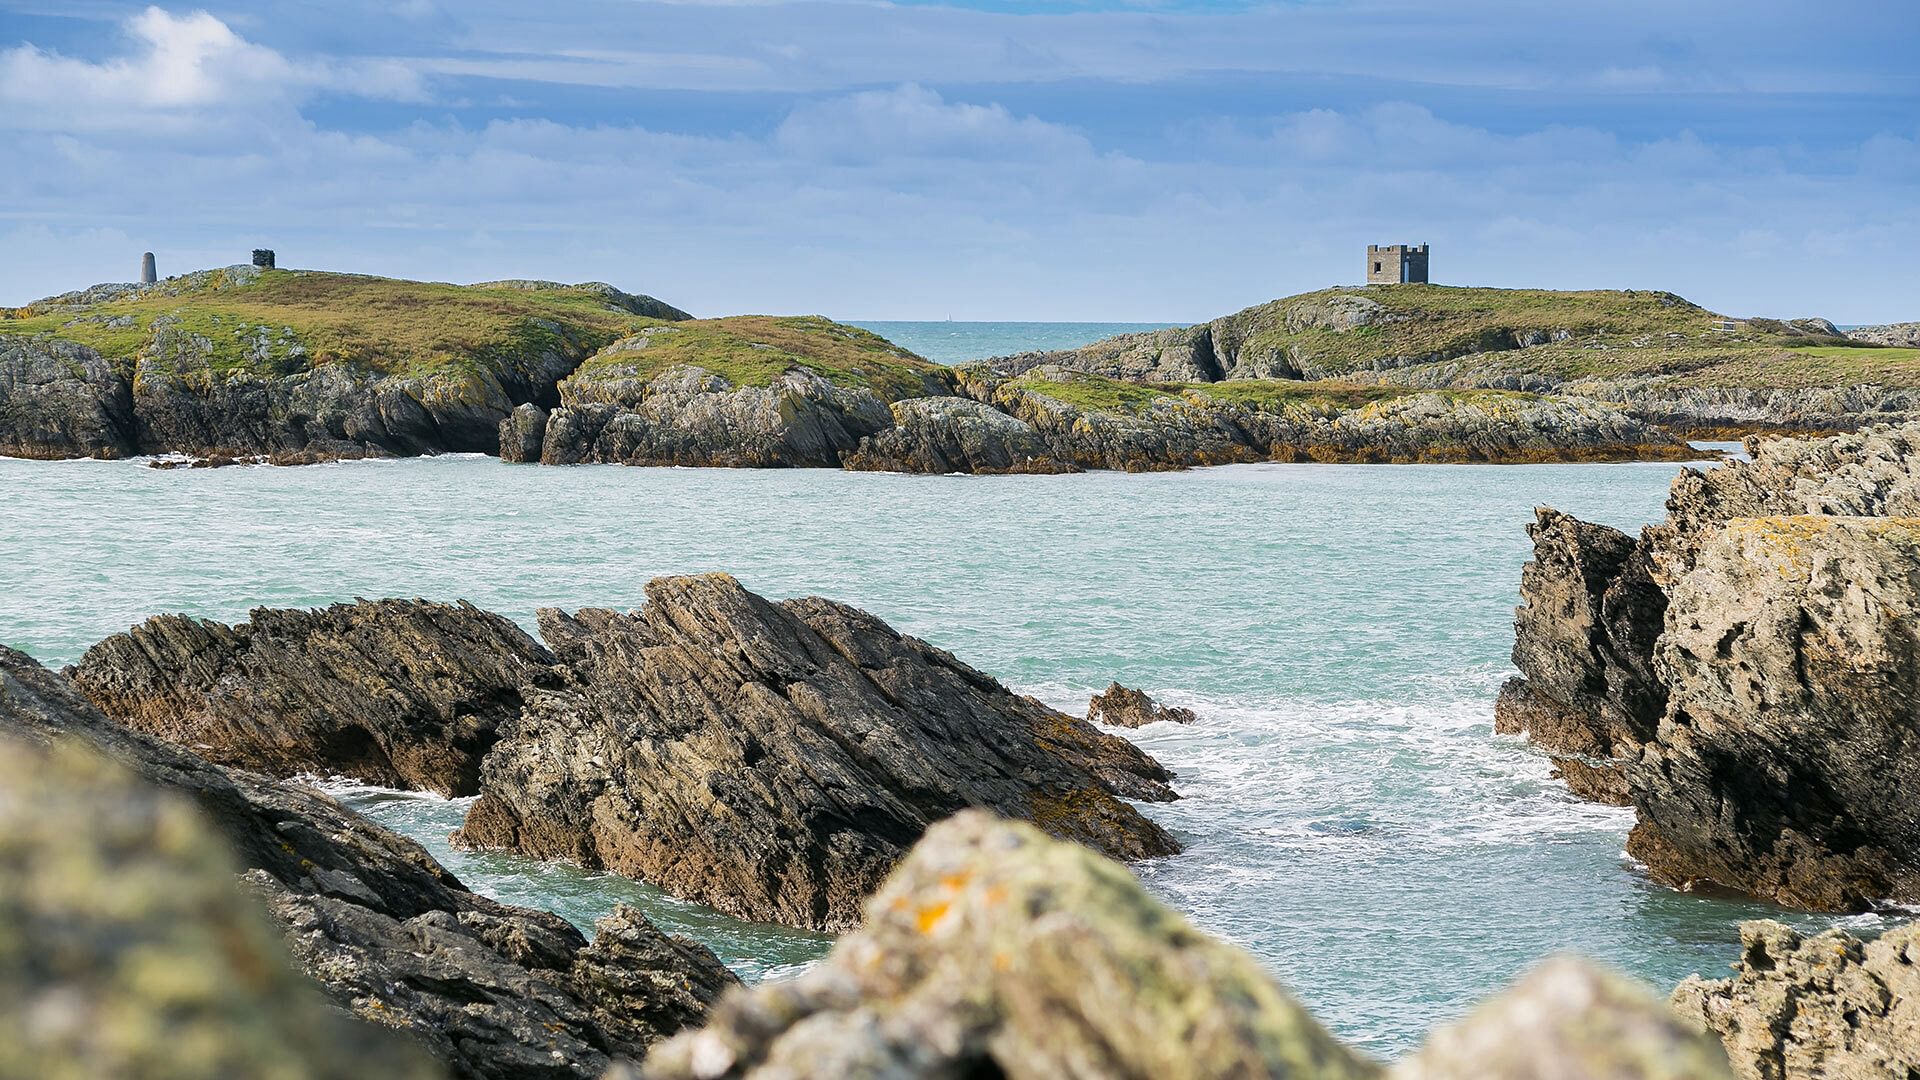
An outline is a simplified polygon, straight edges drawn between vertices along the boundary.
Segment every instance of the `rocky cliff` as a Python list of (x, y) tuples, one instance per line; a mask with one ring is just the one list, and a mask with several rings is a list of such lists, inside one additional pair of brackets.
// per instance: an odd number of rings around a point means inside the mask
[(629, 874), (742, 918), (838, 931), (855, 925), (861, 904), (931, 823), (968, 806), (987, 806), (1124, 859), (1174, 854), (1179, 845), (1122, 799), (1171, 799), (1167, 772), (1130, 744), (1008, 691), (991, 678), (855, 609), (818, 598), (769, 603), (724, 575), (655, 579), (639, 613), (542, 611), (540, 628), (567, 671), (563, 688), (535, 693), (483, 764), (481, 792), (458, 839), (469, 846), (507, 848)]
[(492, 746), (500, 726), (520, 713), (523, 689), (554, 681), (552, 656), (509, 620), (468, 605), (388, 600), (338, 604), (322, 610), (255, 609), (247, 622), (230, 626), (180, 615), (162, 615), (94, 645), (68, 674), (98, 708), (128, 726), (185, 746), (211, 761), (286, 776), (308, 773), (351, 776), (364, 782), (458, 796), (477, 793), (480, 760)]
[(1817, 440), (1770, 440), (1751, 446), (1755, 460), (1682, 475), (1674, 483), (1665, 520), (1635, 538), (1544, 510), (1533, 528), (1536, 558), (1524, 569), (1513, 659), (1524, 676), (1503, 689), (1497, 712), (1500, 730), (1523, 731), (1554, 756), (1575, 792), (1637, 808), (1629, 849), (1658, 880), (1684, 886), (1713, 884), (1812, 909), (1847, 910), (1920, 897), (1920, 771), (1916, 771), (1915, 701), (1920, 701), (1920, 655), (1912, 627), (1920, 586), (1920, 437), (1920, 424)]
[(665, 1042), (645, 1062), (648, 1080), (915, 1080), (950, 1077), (1200, 1080), (1235, 1077), (1533, 1080), (1705, 1080), (1730, 1077), (1724, 1054), (1713, 1041), (1687, 1029), (1645, 990), (1576, 960), (1550, 964), (1389, 1071), (1338, 1043), (1246, 953), (1208, 937), (1150, 897), (1129, 872), (1080, 846), (1054, 842), (1030, 827), (971, 810), (934, 827), (868, 904), (866, 921), (819, 965), (795, 979), (727, 997), (707, 1027)]
[[(374, 824), (314, 790), (218, 765), (111, 721), (86, 702), (71, 683), (19, 653), (0, 646), (0, 736), (42, 747), (67, 740), (87, 745), (156, 787), (190, 800), (234, 852), (248, 887), (266, 902), (302, 968), (340, 1007), (367, 1021), (404, 1032), (461, 1076), (506, 1080), (596, 1077), (617, 1057), (638, 1058), (660, 1036), (697, 1019), (733, 978), (705, 948), (661, 934), (634, 911), (615, 913), (593, 943), (559, 916), (504, 905), (471, 893), (415, 843)], [(133, 877), (117, 880), (100, 895), (134, 900), (146, 883)], [(91, 892), (98, 883), (41, 875), (42, 886)], [(96, 899), (78, 894), (69, 900), (81, 911)], [(0, 804), (16, 788), (0, 785)], [(256, 985), (270, 977), (254, 970)]]

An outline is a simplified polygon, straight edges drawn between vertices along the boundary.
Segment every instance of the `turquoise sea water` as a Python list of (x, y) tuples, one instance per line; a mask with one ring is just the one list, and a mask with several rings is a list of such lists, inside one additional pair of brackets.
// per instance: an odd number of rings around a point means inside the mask
[[(820, 593), (861, 605), (1055, 705), (1077, 712), (1113, 678), (1198, 710), (1196, 726), (1159, 725), (1133, 735), (1178, 774), (1183, 802), (1145, 808), (1186, 843), (1186, 853), (1140, 868), (1149, 887), (1203, 926), (1252, 950), (1337, 1032), (1384, 1056), (1399, 1052), (1548, 953), (1568, 949), (1600, 957), (1664, 988), (1693, 971), (1719, 975), (1736, 956), (1736, 920), (1781, 912), (1670, 891), (1647, 882), (1622, 852), (1629, 812), (1574, 801), (1524, 743), (1491, 734), (1491, 699), (1509, 669), (1510, 623), (1532, 506), (1543, 504), (1628, 528), (1657, 517), (1674, 466), (1238, 466), (1173, 474), (986, 477), (505, 465), (479, 456), (308, 466), (155, 471), (134, 463), (0, 461), (0, 640), (59, 665), (97, 639), (163, 610), (238, 621), (252, 605), (314, 605), (360, 597), (464, 598), (530, 624), (537, 606), (634, 606), (654, 574), (726, 569), (770, 597)], [(700, 936), (752, 979), (788, 973), (825, 949), (824, 938), (738, 923), (622, 880), (514, 858), (449, 852), (443, 840), (465, 809), (461, 802), (343, 787), (366, 812), (423, 840), (474, 888), (588, 923), (618, 898), (639, 903), (664, 925)]]

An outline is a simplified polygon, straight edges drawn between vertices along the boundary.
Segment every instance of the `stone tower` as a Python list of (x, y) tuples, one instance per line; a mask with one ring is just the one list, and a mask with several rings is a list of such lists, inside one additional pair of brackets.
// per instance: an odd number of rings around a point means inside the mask
[(1429, 281), (1429, 246), (1425, 243), (1418, 245), (1367, 246), (1367, 279), (1368, 284), (1425, 283)]
[(252, 249), (252, 265), (261, 269), (270, 270), (275, 268), (275, 252), (271, 249)]
[(153, 252), (146, 252), (141, 256), (140, 282), (144, 284), (151, 284), (157, 281), (156, 261)]

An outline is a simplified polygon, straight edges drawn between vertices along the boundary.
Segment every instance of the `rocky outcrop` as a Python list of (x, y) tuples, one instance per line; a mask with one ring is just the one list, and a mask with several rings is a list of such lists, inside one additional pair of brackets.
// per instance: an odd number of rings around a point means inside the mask
[(1651, 993), (1580, 961), (1552, 962), (1453, 1028), (1436, 1033), (1426, 1048), (1389, 1072), (1336, 1042), (1248, 954), (1206, 936), (1152, 898), (1126, 870), (1079, 846), (1057, 843), (1029, 827), (972, 810), (936, 825), (868, 904), (866, 921), (807, 974), (724, 998), (708, 1026), (658, 1046), (644, 1066), (647, 1080), (922, 1080), (959, 1077), (1209, 1080), (1220, 1077), (1281, 1077), (1326, 1080), (1384, 1077), (1430, 1080), (1729, 1080), (1725, 1057), (1711, 1039), (1683, 1027)]
[(1735, 520), (1698, 549), (1693, 568), (1675, 583), (1656, 661), (1671, 693), (1667, 713), (1630, 775), (1639, 817), (1628, 847), (1657, 878), (1684, 885), (1703, 880), (1815, 910), (1859, 910), (1883, 899), (1920, 899), (1920, 559), (1920, 519), (1801, 516)]
[(565, 687), (533, 694), (483, 764), (481, 794), (457, 839), (470, 846), (506, 848), (625, 873), (743, 918), (837, 931), (855, 925), (861, 904), (931, 823), (966, 807), (987, 807), (1124, 859), (1171, 855), (1179, 845), (1122, 799), (1172, 799), (1166, 771), (1131, 744), (1007, 690), (993, 679), (851, 607), (815, 598), (769, 603), (724, 575), (655, 579), (641, 612), (541, 612), (541, 632), (567, 670)]
[(845, 469), (937, 474), (951, 473), (1001, 474), (1012, 473), (1054, 473), (1078, 471), (1077, 467), (1056, 457), (1030, 425), (986, 404), (962, 397), (913, 398), (892, 403), (893, 426), (863, 438), (858, 448), (842, 458)]
[(343, 1016), (294, 970), (277, 932), (235, 885), (233, 860), (190, 802), (153, 787), (75, 744), (47, 748), (0, 736), (0, 1076), (140, 1076), (164, 1080), (243, 1075), (308, 1078), (431, 1077), (445, 1074), (418, 1048), (392, 1032)]
[(349, 776), (366, 782), (457, 796), (477, 793), (480, 762), (502, 725), (520, 713), (523, 688), (554, 680), (551, 655), (509, 620), (467, 605), (383, 599), (314, 610), (255, 608), (248, 621), (231, 627), (182, 615), (164, 615), (94, 645), (68, 674), (98, 708), (128, 726), (186, 747), (212, 761), (285, 776), (307, 773)]
[(0, 646), (0, 735), (42, 745), (69, 739), (84, 742), (156, 786), (189, 798), (236, 853), (249, 885), (268, 901), (304, 969), (336, 1003), (364, 1019), (407, 1032), (465, 1077), (541, 1080), (597, 1076), (617, 1057), (639, 1058), (659, 1031), (698, 1020), (715, 989), (733, 979), (710, 953), (686, 941), (667, 938), (630, 912), (618, 914), (593, 944), (559, 916), (504, 905), (469, 892), (417, 844), (362, 818), (317, 791), (218, 765), (111, 721), (85, 701), (71, 683), (19, 653)]
[(1514, 659), (1524, 676), (1503, 688), (1495, 722), (1502, 731), (1524, 731), (1555, 758), (1573, 790), (1590, 798), (1634, 804), (1638, 821), (1627, 846), (1656, 879), (1679, 886), (1718, 885), (1809, 909), (1854, 910), (1920, 895), (1920, 773), (1915, 770), (1914, 702), (1920, 699), (1920, 650), (1911, 627), (1920, 592), (1920, 520), (1904, 517), (1920, 508), (1920, 425), (1817, 440), (1774, 440), (1749, 445), (1754, 458), (1705, 472), (1687, 471), (1673, 483), (1666, 518), (1636, 539), (1543, 510), (1533, 529), (1536, 556), (1524, 571)]
[(500, 456), (503, 461), (517, 463), (539, 462), (542, 456), (549, 414), (547, 410), (536, 404), (529, 402), (517, 406), (501, 424), (499, 436)]
[(131, 386), (94, 349), (53, 338), (0, 338), (0, 456), (52, 459), (74, 457), (119, 458), (139, 452)]
[(1090, 723), (1133, 729), (1161, 721), (1185, 724), (1194, 723), (1197, 715), (1190, 709), (1160, 705), (1144, 692), (1125, 687), (1115, 681), (1106, 690), (1090, 699), (1086, 719)]
[(1920, 347), (1920, 322), (1905, 322), (1899, 323), (1858, 327), (1845, 332), (1847, 337), (1879, 345), (1907, 348)]
[(1920, 1074), (1920, 937), (1911, 923), (1865, 943), (1838, 929), (1807, 938), (1774, 921), (1754, 921), (1741, 926), (1742, 955), (1731, 978), (1710, 980), (1690, 976), (1672, 994), (1672, 1007), (1683, 1019), (1720, 1037), (1741, 1080), (1904, 1080)]

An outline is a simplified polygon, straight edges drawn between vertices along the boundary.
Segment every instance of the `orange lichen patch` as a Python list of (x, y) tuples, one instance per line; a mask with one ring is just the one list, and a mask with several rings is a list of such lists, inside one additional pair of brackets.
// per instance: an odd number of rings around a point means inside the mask
[(916, 917), (916, 924), (922, 933), (932, 932), (947, 916), (951, 908), (951, 903), (944, 901), (923, 905), (918, 911)]

